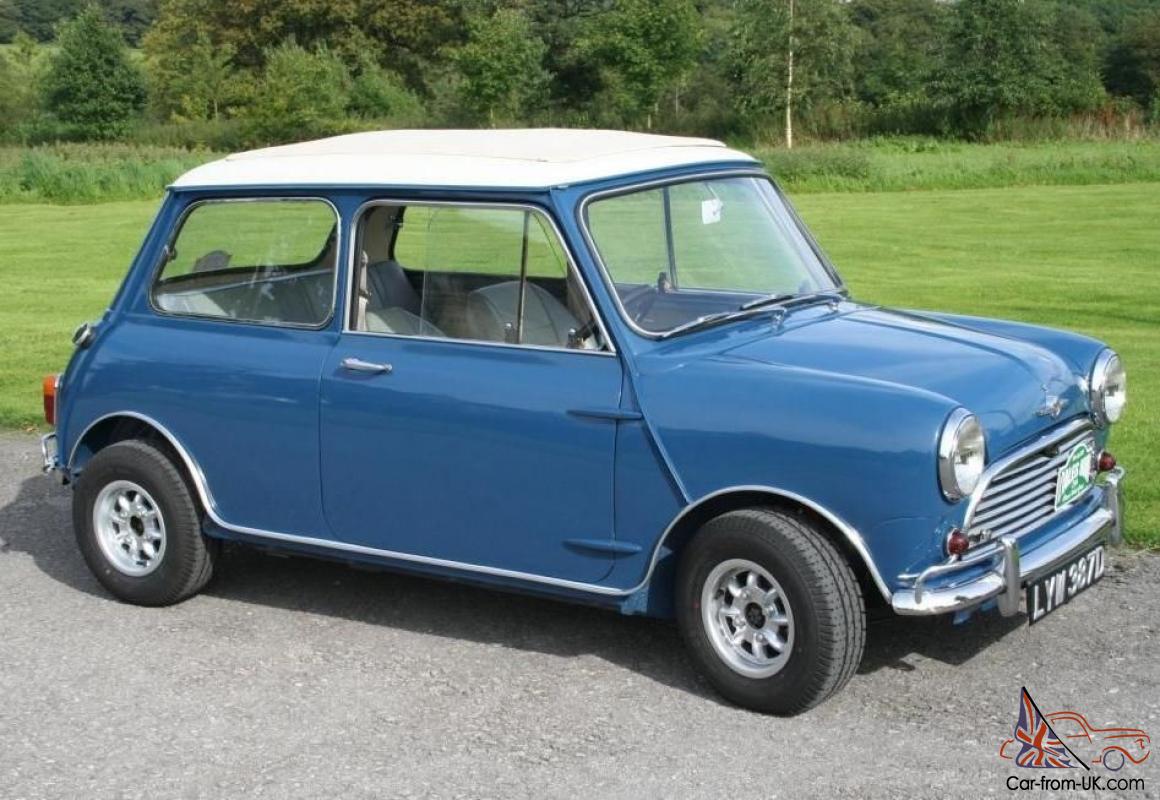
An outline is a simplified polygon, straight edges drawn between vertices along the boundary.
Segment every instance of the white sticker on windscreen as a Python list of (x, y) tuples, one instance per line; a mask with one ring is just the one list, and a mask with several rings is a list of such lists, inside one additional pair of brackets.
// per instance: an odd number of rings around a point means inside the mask
[(720, 222), (723, 208), (723, 202), (718, 198), (713, 198), (702, 201), (701, 206), (701, 216), (703, 225), (715, 224)]

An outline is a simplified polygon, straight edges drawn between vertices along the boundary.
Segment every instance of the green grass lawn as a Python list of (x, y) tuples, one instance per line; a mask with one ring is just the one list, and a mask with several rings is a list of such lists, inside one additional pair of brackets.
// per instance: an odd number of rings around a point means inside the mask
[[(1160, 438), (1160, 277), (1157, 273), (1160, 250), (1160, 182), (1107, 186), (1064, 186), (955, 191), (807, 194), (795, 197), (799, 209), (860, 299), (913, 308), (931, 308), (1016, 319), (1077, 330), (1106, 340), (1122, 354), (1130, 373), (1130, 406), (1111, 443), (1128, 470), (1128, 535), (1135, 543), (1160, 547), (1160, 459), (1154, 449)], [(156, 202), (128, 202), (83, 206), (10, 205), (0, 207), (0, 347), (5, 365), (0, 375), (0, 426), (32, 429), (39, 423), (39, 377), (62, 367), (70, 353), (69, 334), (78, 322), (97, 317), (113, 294), (154, 212)]]

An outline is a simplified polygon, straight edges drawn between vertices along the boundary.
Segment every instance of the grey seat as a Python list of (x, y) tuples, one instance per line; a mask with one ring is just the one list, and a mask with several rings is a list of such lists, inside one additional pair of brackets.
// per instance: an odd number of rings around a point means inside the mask
[(401, 307), (396, 307), (380, 309), (368, 309), (365, 314), (365, 330), (377, 333), (389, 333), (403, 335), (417, 335), (439, 337), (446, 336), (438, 327)]
[(414, 315), (420, 314), (421, 300), (401, 266), (395, 260), (385, 260), (368, 265), (366, 269), (369, 294), (369, 308), (388, 308), (395, 307), (403, 309)]
[[(520, 283), (515, 280), (481, 288), (470, 293), (467, 300), (467, 319), (474, 338), (487, 341), (508, 342), (509, 331), (515, 331), (518, 308)], [(581, 324), (565, 306), (550, 293), (538, 285), (528, 282), (526, 286), (522, 343), (534, 345), (568, 347), (570, 332), (581, 329)]]

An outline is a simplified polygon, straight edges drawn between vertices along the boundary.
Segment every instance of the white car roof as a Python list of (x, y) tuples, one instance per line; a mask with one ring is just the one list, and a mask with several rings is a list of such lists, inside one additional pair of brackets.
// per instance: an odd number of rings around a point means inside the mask
[(401, 130), (364, 132), (234, 154), (188, 171), (174, 182), (173, 188), (264, 186), (430, 186), (474, 188), (548, 188), (657, 169), (717, 162), (757, 162), (754, 158), (714, 140), (605, 130), (553, 129), (484, 130)]

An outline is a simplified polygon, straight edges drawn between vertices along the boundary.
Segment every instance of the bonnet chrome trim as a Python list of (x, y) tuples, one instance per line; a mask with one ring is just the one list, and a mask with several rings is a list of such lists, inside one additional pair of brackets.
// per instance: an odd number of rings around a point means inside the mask
[(819, 514), (843, 534), (865, 564), (883, 597), (889, 601), (891, 594), (871, 558), (865, 542), (857, 530), (829, 510), (802, 495), (768, 486), (754, 485), (731, 486), (712, 492), (685, 506), (669, 524), (653, 548), (648, 567), (641, 581), (632, 587), (625, 589), (493, 567), (370, 547), (339, 541), (282, 533), (232, 524), (222, 518), (216, 508), (204, 473), (180, 440), (161, 423), (147, 415), (131, 411), (120, 411), (106, 414), (91, 422), (77, 438), (70, 452), (67, 466), (71, 475), (78, 447), (92, 428), (103, 421), (118, 417), (127, 417), (146, 423), (158, 431), (177, 452), (186, 466), (207, 514), (215, 524), (226, 530), (243, 535), (322, 549), (326, 549), (528, 582), (609, 597), (626, 597), (643, 589), (649, 584), (660, 558), (662, 548), (669, 535), (686, 516), (709, 500), (726, 494), (742, 492), (759, 492), (798, 502)]

